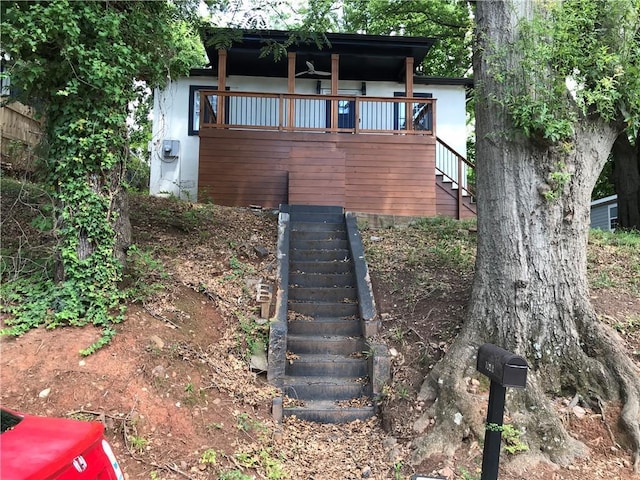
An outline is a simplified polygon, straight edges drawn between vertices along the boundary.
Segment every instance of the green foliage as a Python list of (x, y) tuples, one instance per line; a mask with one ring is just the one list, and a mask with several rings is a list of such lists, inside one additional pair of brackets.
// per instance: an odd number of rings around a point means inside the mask
[(466, 1), (452, 0), (416, 0), (399, 2), (392, 0), (355, 0), (344, 3), (344, 30), (351, 32), (362, 32), (381, 35), (398, 34), (433, 37), (438, 39), (425, 58), (423, 68), (425, 75), (438, 76), (461, 77), (468, 75), (471, 69), (472, 20)]
[(623, 321), (619, 321), (614, 324), (614, 328), (623, 335), (631, 334), (635, 333), (640, 332), (640, 314), (630, 316)]
[(221, 480), (253, 480), (254, 477), (245, 474), (238, 470), (229, 470), (220, 473), (218, 478)]
[(401, 480), (404, 478), (402, 472), (403, 466), (404, 466), (402, 462), (398, 461), (394, 463), (393, 468), (393, 476), (394, 480)]
[(206, 449), (201, 455), (199, 461), (200, 464), (211, 465), (215, 465), (217, 462), (217, 453), (215, 449)]
[(472, 474), (466, 469), (464, 468), (460, 468), (461, 478), (461, 480), (480, 480), (480, 477)]
[[(49, 328), (55, 328), (62, 325), (83, 326), (90, 323), (102, 328), (101, 338), (88, 347), (79, 352), (83, 355), (89, 355), (108, 343), (115, 334), (112, 324), (120, 322), (123, 318), (122, 294), (101, 296), (99, 286), (92, 285), (94, 291), (86, 292), (78, 291), (76, 282), (66, 281), (58, 283), (41, 275), (34, 274), (0, 285), (0, 292), (3, 302), (3, 312), (11, 314), (9, 318), (5, 319), (5, 328), (0, 329), (0, 336), (18, 336), (33, 328), (43, 325)], [(92, 300), (87, 302), (87, 296)]]
[(128, 435), (128, 442), (131, 448), (132, 449), (139, 454), (143, 454), (148, 444), (148, 440), (142, 437), (135, 435)]
[(237, 428), (244, 432), (249, 432), (256, 431), (259, 433), (264, 433), (268, 430), (262, 423), (257, 420), (253, 419), (250, 415), (244, 412), (235, 413)]
[(248, 318), (239, 312), (237, 312), (236, 315), (238, 319), (241, 333), (237, 340), (239, 347), (244, 348), (244, 352), (247, 358), (252, 354), (260, 349), (264, 349), (268, 342), (268, 337), (269, 327), (267, 323), (263, 324), (257, 323), (255, 318), (250, 317)]
[(596, 115), (608, 122), (616, 121), (622, 112), (632, 131), (637, 131), (640, 124), (640, 45), (638, 41), (638, 17), (640, 13), (640, 4), (635, 0), (569, 0), (560, 2), (539, 2), (537, 12), (531, 21), (520, 23), (520, 39), (513, 47), (521, 58), (517, 68), (507, 65), (505, 52), (494, 51), (489, 55), (492, 75), (495, 80), (505, 85), (505, 95), (493, 99), (508, 107), (516, 126), (527, 135), (553, 144), (572, 137), (574, 125), (578, 120)]
[(555, 170), (550, 172), (547, 178), (547, 189), (543, 191), (543, 195), (547, 201), (551, 202), (559, 199), (565, 187), (571, 178), (572, 174), (566, 171), (566, 165), (562, 163), (558, 163)]
[(592, 200), (595, 200), (607, 197), (615, 194), (615, 188), (612, 180), (613, 166), (614, 162), (612, 158), (609, 158), (604, 167), (593, 190), (592, 195)]
[(427, 233), (429, 237), (436, 237), (431, 239), (424, 238), (428, 245), (416, 245), (416, 263), (424, 262), (426, 256), (419, 251), (424, 247), (428, 255), (435, 257), (443, 264), (465, 271), (471, 270), (475, 261), (475, 243), (470, 241), (466, 234), (475, 221), (460, 221), (445, 217), (421, 218), (414, 227)]
[(588, 267), (589, 282), (592, 289), (609, 288), (622, 288), (634, 295), (640, 295), (640, 232), (634, 231), (625, 231), (607, 232), (597, 229), (592, 229), (589, 234)]
[[(2, 2), (3, 51), (10, 57), (9, 76), (26, 104), (37, 100), (43, 118), (48, 150), (41, 166), (47, 184), (53, 192), (57, 243), (56, 254), (55, 282), (47, 278), (29, 278), (12, 288), (13, 301), (11, 326), (2, 333), (18, 334), (33, 326), (46, 323), (48, 327), (92, 323), (103, 327), (102, 339), (84, 352), (89, 353), (109, 341), (115, 332), (110, 325), (121, 320), (124, 297), (117, 287), (122, 277), (122, 265), (118, 259), (126, 244), (126, 238), (120, 239), (121, 223), (128, 224), (128, 218), (121, 218), (120, 200), (124, 195), (125, 171), (129, 156), (127, 122), (129, 107), (145, 88), (164, 84), (168, 73), (184, 72), (200, 55), (194, 35), (178, 16), (175, 4), (167, 2), (104, 1), (78, 2), (60, 0), (49, 2)], [(38, 221), (35, 226), (46, 229), (50, 224)]]
[(128, 300), (133, 302), (142, 301), (152, 296), (163, 288), (161, 281), (167, 279), (168, 275), (164, 270), (164, 265), (153, 257), (153, 252), (149, 251), (141, 251), (136, 245), (132, 245), (127, 252), (127, 267), (124, 276), (124, 294)]
[(497, 431), (501, 432), (503, 447), (506, 452), (510, 454), (515, 454), (521, 452), (528, 451), (529, 449), (527, 445), (521, 439), (522, 432), (516, 428), (511, 424), (497, 425), (499, 424), (490, 423), (486, 425), (486, 431)]
[(235, 454), (235, 456), (237, 463), (246, 468), (254, 468), (259, 469), (264, 472), (264, 476), (270, 480), (280, 480), (288, 477), (287, 476), (281, 461), (273, 456), (273, 449), (270, 447), (260, 447), (259, 449), (252, 451), (239, 452)]

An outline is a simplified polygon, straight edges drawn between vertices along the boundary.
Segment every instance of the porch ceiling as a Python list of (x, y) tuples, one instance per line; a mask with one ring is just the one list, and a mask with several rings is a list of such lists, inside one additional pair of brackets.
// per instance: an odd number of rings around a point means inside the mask
[[(434, 38), (326, 33), (330, 45), (324, 45), (320, 50), (314, 42), (293, 44), (288, 50), (296, 53), (296, 72), (307, 71), (306, 61), (313, 62), (316, 71), (331, 72), (331, 54), (340, 55), (339, 78), (346, 80), (375, 81), (405, 81), (405, 57), (413, 57), (416, 67), (420, 64), (435, 41)], [(285, 43), (293, 32), (279, 31), (243, 31), (242, 41), (234, 41), (228, 50), (227, 63), (227, 75), (279, 77), (287, 78), (287, 59), (285, 55), (276, 62), (272, 54), (260, 59), (261, 50), (270, 42)], [(207, 46), (207, 53), (212, 66), (216, 69), (218, 62), (218, 49), (214, 46)], [(299, 78), (309, 78), (320, 79), (329, 77), (302, 74)], [(212, 32), (204, 31), (205, 45), (212, 36)]]

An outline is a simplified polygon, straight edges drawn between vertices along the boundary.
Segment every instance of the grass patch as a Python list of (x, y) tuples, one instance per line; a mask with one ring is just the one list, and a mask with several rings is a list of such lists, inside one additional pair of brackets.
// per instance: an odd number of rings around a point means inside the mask
[(640, 295), (640, 231), (628, 231), (606, 232), (594, 228), (590, 233), (587, 260), (588, 258), (588, 276), (591, 289), (600, 289), (619, 288), (625, 290), (634, 295)]

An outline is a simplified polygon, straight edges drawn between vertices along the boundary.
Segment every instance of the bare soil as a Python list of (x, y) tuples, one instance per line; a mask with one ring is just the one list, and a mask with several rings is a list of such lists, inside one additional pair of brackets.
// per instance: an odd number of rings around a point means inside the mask
[[(324, 479), (407, 479), (415, 473), (438, 475), (449, 480), (478, 478), (483, 446), (475, 438), (460, 446), (455, 458), (432, 458), (417, 467), (407, 463), (416, 421), (424, 406), (415, 398), (426, 373), (443, 357), (463, 320), (472, 278), (471, 268), (451, 267), (436, 256), (416, 261), (412, 247), (419, 232), (412, 229), (363, 230), (384, 337), (395, 351), (392, 384), (382, 400), (380, 417), (344, 425), (319, 425), (288, 418), (279, 426), (271, 420), (270, 407), (275, 391), (266, 381), (265, 373), (250, 369), (248, 350), (267, 334), (255, 296), (256, 283), (275, 285), (277, 218), (273, 212), (210, 206), (132, 195), (131, 213), (135, 242), (146, 264), (144, 281), (138, 286), (157, 291), (148, 299), (131, 305), (112, 343), (87, 358), (78, 353), (100, 336), (96, 328), (35, 329), (18, 338), (0, 338), (0, 404), (32, 414), (71, 417), (104, 422), (109, 440), (129, 479), (283, 478)], [(619, 405), (606, 405), (604, 412), (585, 406), (570, 406), (571, 397), (552, 399), (573, 435), (589, 446), (589, 456), (563, 468), (543, 462), (521, 460), (528, 457), (503, 453), (500, 478), (541, 480), (632, 479), (631, 453), (615, 421)], [(620, 346), (638, 361), (640, 353), (640, 324), (640, 288), (628, 289), (628, 283), (602, 283), (593, 293), (594, 304), (602, 319), (620, 331)], [(20, 205), (3, 197), (3, 240), (30, 233), (28, 226), (15, 227), (7, 218), (28, 218), (32, 213), (18, 213)], [(590, 256), (593, 279), (600, 278), (594, 269), (623, 261), (611, 248), (593, 245)], [(485, 415), (487, 387), (470, 383), (477, 391), (479, 415)], [(457, 232), (462, 237), (474, 236), (464, 227)]]

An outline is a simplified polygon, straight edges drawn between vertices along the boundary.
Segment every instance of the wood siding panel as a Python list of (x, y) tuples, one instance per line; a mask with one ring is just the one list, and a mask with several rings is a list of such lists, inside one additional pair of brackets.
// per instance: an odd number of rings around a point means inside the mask
[(363, 135), (247, 131), (239, 130), (204, 129), (200, 131), (199, 200), (203, 201), (209, 196), (216, 204), (246, 206), (253, 204), (271, 208), (276, 207), (281, 203), (339, 205), (353, 211), (384, 214), (432, 216), (436, 214), (435, 170), (435, 139), (429, 136)]
[(289, 168), (289, 203), (294, 204), (319, 205), (345, 205), (345, 157), (343, 152), (330, 145), (319, 146), (315, 145), (298, 144), (291, 149)]
[(402, 138), (405, 143), (401, 144), (384, 142), (384, 138), (378, 137), (375, 142), (362, 142), (350, 152), (347, 163), (347, 179), (346, 191), (348, 208), (353, 211), (400, 215), (431, 216), (435, 214), (435, 148), (431, 142), (425, 141), (427, 137), (407, 136)]
[(265, 148), (264, 142), (257, 135), (245, 136), (242, 131), (212, 130), (200, 137), (200, 154), (198, 180), (198, 201), (211, 201), (216, 204), (230, 206), (240, 206), (259, 205), (269, 209), (287, 202), (287, 160), (290, 148), (285, 141), (270, 142), (269, 148)]

